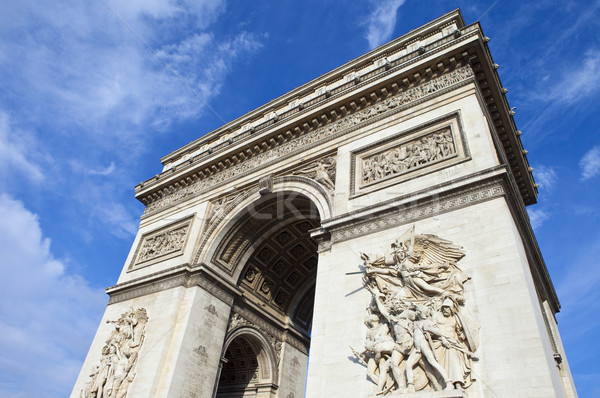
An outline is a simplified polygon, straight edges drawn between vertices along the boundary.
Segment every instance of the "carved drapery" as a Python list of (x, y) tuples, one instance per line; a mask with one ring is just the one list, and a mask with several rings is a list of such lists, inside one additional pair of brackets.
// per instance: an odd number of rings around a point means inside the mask
[(106, 321), (113, 325), (114, 329), (102, 350), (102, 355), (98, 365), (96, 365), (90, 374), (90, 379), (85, 385), (80, 394), (81, 398), (123, 398), (127, 396), (127, 391), (135, 376), (135, 368), (138, 361), (139, 352), (144, 341), (146, 325), (148, 321), (148, 317), (145, 308), (131, 309), (115, 321)]
[(422, 390), (443, 390), (466, 389), (473, 383), (472, 362), (478, 359), (475, 353), (478, 346), (478, 326), (468, 317), (464, 293), (464, 285), (470, 278), (458, 267), (458, 263), (465, 255), (461, 247), (434, 235), (415, 235), (414, 226), (391, 245), (390, 255), (373, 257), (361, 253), (364, 268), (363, 285), (371, 294), (371, 302), (367, 308), (365, 322), (367, 333), (364, 349), (360, 352), (353, 350), (356, 358), (367, 367), (367, 375), (376, 386), (376, 394), (383, 395), (393, 392), (412, 392)]
[(275, 159), (281, 159), (293, 152), (305, 150), (317, 143), (346, 132), (376, 118), (385, 117), (394, 113), (404, 106), (418, 101), (443, 90), (456, 85), (472, 77), (473, 72), (470, 66), (466, 65), (455, 69), (443, 75), (411, 88), (402, 91), (371, 106), (349, 114), (323, 126), (307, 132), (289, 141), (275, 144), (271, 147), (266, 143), (267, 148), (250, 156), (239, 162), (226, 166), (222, 170), (217, 169), (209, 176), (173, 186), (160, 192), (160, 196), (148, 203), (145, 210), (145, 214), (158, 210), (227, 180), (240, 177), (243, 173), (250, 172), (255, 168), (267, 164)]

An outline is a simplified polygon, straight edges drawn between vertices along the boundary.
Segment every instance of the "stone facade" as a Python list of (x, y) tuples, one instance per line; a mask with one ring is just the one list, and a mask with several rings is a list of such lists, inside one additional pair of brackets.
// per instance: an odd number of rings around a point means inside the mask
[(445, 15), (233, 121), (163, 158), (164, 172), (136, 186), (136, 197), (146, 205), (140, 228), (117, 284), (107, 290), (110, 302), (73, 391), (72, 397), (335, 397), (401, 396), (406, 397), (572, 397), (576, 394), (554, 317), (560, 306), (524, 208), (536, 202), (537, 188), (484, 37), (478, 23), (466, 26), (458, 10)]

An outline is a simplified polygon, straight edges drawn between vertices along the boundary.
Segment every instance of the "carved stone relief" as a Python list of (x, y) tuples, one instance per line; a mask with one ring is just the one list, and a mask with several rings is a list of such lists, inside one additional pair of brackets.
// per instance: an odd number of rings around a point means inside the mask
[(460, 111), (456, 111), (407, 130), (388, 135), (383, 139), (351, 152), (350, 194), (351, 198), (393, 185), (461, 163), (470, 159), (470, 153), (462, 123)]
[(187, 219), (174, 223), (157, 231), (146, 234), (142, 237), (129, 269), (138, 268), (162, 260), (182, 254), (188, 237), (192, 221), (192, 217)]
[(231, 204), (233, 204), (235, 200), (244, 196), (244, 192), (237, 192), (227, 196), (221, 197), (211, 202), (211, 208), (209, 211), (206, 225), (210, 226), (224, 215)]
[(335, 185), (336, 161), (333, 156), (328, 156), (313, 162), (302, 168), (293, 172), (294, 175), (300, 175), (311, 179), (324, 186), (331, 195), (334, 195)]
[(321, 142), (348, 131), (376, 118), (386, 117), (399, 110), (404, 106), (418, 101), (428, 96), (467, 80), (473, 76), (473, 71), (469, 65), (465, 65), (414, 87), (401, 91), (397, 95), (389, 97), (369, 107), (362, 109), (322, 126), (304, 133), (289, 141), (270, 145), (265, 141), (266, 148), (256, 152), (241, 161), (221, 169), (216, 169), (213, 174), (196, 180), (183, 183), (163, 191), (160, 196), (148, 203), (145, 210), (145, 214), (165, 207), (187, 197), (198, 193), (212, 186), (232, 178), (238, 178), (244, 173), (250, 172), (257, 167), (263, 167), (274, 159), (282, 159), (293, 152), (305, 150), (319, 142)]
[(96, 365), (90, 374), (90, 379), (85, 385), (80, 394), (81, 398), (126, 398), (128, 388), (135, 376), (135, 367), (137, 363), (140, 349), (144, 341), (146, 325), (148, 321), (148, 317), (145, 308), (131, 309), (122, 315), (117, 321), (108, 321), (115, 329), (107, 340), (102, 350), (102, 355), (99, 365)]
[(478, 346), (479, 327), (468, 317), (464, 293), (464, 285), (470, 278), (458, 267), (458, 263), (465, 255), (461, 247), (434, 235), (415, 235), (414, 226), (392, 244), (389, 255), (372, 257), (361, 253), (364, 268), (363, 285), (372, 295), (365, 320), (367, 334), (364, 349), (360, 352), (353, 349), (355, 357), (367, 367), (368, 378), (375, 384), (377, 395), (425, 390), (465, 390), (473, 383), (472, 362), (478, 360), (475, 352)]
[(441, 161), (455, 155), (456, 151), (453, 136), (449, 127), (441, 130), (433, 132), (390, 149), (361, 159), (361, 168), (362, 172), (361, 181), (363, 185), (389, 177), (409, 172)]

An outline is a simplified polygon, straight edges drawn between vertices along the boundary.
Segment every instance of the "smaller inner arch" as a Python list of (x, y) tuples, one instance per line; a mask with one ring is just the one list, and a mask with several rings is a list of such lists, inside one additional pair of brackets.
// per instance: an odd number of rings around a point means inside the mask
[(237, 336), (229, 345), (224, 356), (225, 360), (221, 371), (217, 393), (217, 397), (222, 398), (252, 397), (256, 395), (256, 386), (261, 380), (261, 373), (266, 369), (260, 369), (259, 356), (261, 350), (249, 338), (242, 336)]

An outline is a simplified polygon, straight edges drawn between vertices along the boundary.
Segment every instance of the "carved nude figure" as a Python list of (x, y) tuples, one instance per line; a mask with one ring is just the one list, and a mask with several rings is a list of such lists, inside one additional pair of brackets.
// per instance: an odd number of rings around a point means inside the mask
[(452, 390), (454, 387), (446, 371), (439, 363), (429, 343), (429, 338), (434, 336), (440, 339), (444, 346), (449, 347), (449, 343), (446, 338), (431, 319), (427, 310), (420, 310), (415, 307), (413, 310), (415, 311), (416, 319), (413, 323), (413, 328), (414, 348), (407, 359), (406, 366), (406, 374), (408, 391), (415, 391), (414, 386), (414, 378), (413, 369), (421, 359), (425, 359), (428, 365), (436, 371), (443, 380), (446, 390)]

